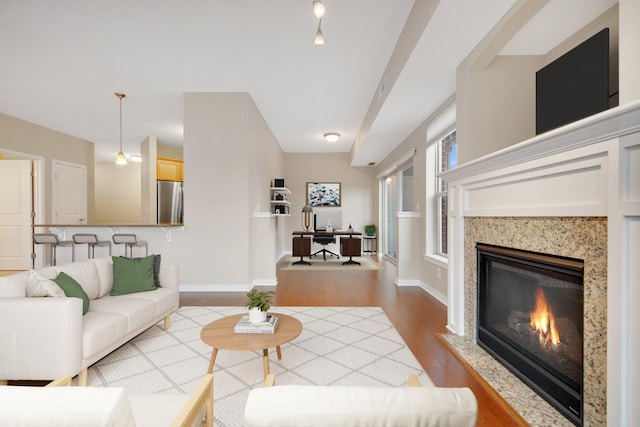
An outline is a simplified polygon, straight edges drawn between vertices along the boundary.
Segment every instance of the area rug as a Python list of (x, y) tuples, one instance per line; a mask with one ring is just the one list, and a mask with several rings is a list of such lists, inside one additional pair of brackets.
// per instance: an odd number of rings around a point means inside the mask
[(354, 261), (360, 262), (360, 265), (352, 265), (354, 264), (345, 265), (341, 264), (348, 260), (348, 257), (340, 257), (340, 259), (336, 259), (335, 257), (327, 257), (326, 261), (323, 260), (322, 256), (316, 256), (312, 258), (305, 257), (304, 260), (310, 262), (311, 265), (298, 264), (294, 265), (293, 263), (300, 260), (300, 257), (288, 257), (282, 265), (281, 270), (384, 270), (384, 267), (380, 266), (379, 264), (369, 257), (353, 257)]
[[(408, 374), (416, 374), (424, 386), (434, 385), (380, 307), (272, 307), (272, 312), (292, 315), (303, 323), (303, 332), (292, 342), (281, 346), (282, 359), (278, 360), (274, 350), (270, 348), (270, 371), (276, 375), (276, 384), (349, 385), (406, 387)], [(200, 332), (203, 326), (222, 317), (245, 312), (243, 307), (183, 307), (171, 316), (171, 328), (165, 331), (159, 323), (88, 369), (88, 384), (92, 386), (124, 387), (131, 393), (191, 393), (206, 373), (212, 349), (200, 340)], [(219, 350), (214, 369), (214, 422), (217, 427), (242, 426), (244, 408), (249, 391), (262, 385), (264, 378), (261, 352), (234, 352)]]

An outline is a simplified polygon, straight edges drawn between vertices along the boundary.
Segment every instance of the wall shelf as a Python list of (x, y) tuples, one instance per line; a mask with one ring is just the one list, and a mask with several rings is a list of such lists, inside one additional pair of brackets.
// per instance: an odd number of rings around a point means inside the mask
[(292, 192), (286, 187), (271, 187), (271, 198), (270, 202), (271, 206), (271, 213), (275, 216), (290, 216), (290, 210), (291, 202), (287, 201), (287, 196)]

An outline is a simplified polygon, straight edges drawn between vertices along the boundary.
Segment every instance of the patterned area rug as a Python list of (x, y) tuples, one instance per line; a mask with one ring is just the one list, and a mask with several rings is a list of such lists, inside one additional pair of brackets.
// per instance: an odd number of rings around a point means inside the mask
[(310, 262), (312, 265), (306, 265), (300, 264), (294, 265), (293, 263), (300, 260), (300, 257), (288, 257), (282, 265), (281, 270), (384, 270), (384, 267), (381, 266), (370, 257), (353, 257), (354, 261), (360, 262), (360, 265), (343, 265), (342, 263), (348, 260), (350, 257), (340, 257), (340, 259), (336, 259), (335, 257), (327, 257), (326, 261), (323, 260), (322, 256), (316, 256), (312, 258), (305, 257), (304, 260)]
[[(380, 307), (272, 307), (272, 312), (292, 315), (303, 323), (303, 333), (290, 343), (281, 346), (282, 359), (278, 360), (274, 349), (270, 349), (270, 371), (276, 375), (276, 384), (349, 385), (378, 386), (406, 386), (408, 373), (416, 374), (424, 386), (434, 386)], [(172, 315), (170, 330), (164, 331), (161, 322), (89, 368), (88, 385), (124, 387), (131, 393), (191, 393), (206, 372), (212, 349), (200, 340), (200, 332), (203, 326), (222, 317), (245, 312), (243, 307), (183, 307)], [(261, 387), (264, 379), (261, 352), (234, 352), (219, 350), (214, 369), (214, 407), (215, 425), (223, 427), (240, 426), (248, 393), (252, 388)]]

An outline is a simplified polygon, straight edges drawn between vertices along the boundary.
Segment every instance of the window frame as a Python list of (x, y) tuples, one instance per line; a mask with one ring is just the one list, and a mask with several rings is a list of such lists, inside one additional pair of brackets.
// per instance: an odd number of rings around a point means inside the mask
[[(453, 129), (447, 132), (435, 142), (435, 148), (436, 152), (435, 179), (436, 186), (435, 190), (436, 216), (436, 240), (435, 251), (436, 255), (443, 257), (448, 258), (448, 244), (447, 240), (448, 234), (448, 184), (439, 176), (444, 172), (456, 167), (456, 164), (451, 165), (451, 153), (454, 152), (456, 156), (455, 158), (457, 164), (457, 133), (454, 125)], [(447, 151), (446, 157), (443, 153), (443, 148), (452, 140), (454, 141)], [(446, 167), (443, 163), (447, 163)], [(445, 219), (446, 224), (443, 224)]]
[(441, 131), (433, 137), (427, 139), (426, 158), (426, 200), (427, 204), (426, 215), (425, 239), (426, 245), (424, 259), (442, 268), (448, 268), (448, 256), (439, 250), (439, 244), (441, 232), (441, 223), (439, 216), (438, 198), (436, 197), (439, 181), (440, 183), (439, 173), (437, 167), (437, 159), (439, 151), (438, 146), (440, 141), (455, 132), (457, 142), (457, 132), (455, 119), (451, 121), (449, 126), (440, 129)]

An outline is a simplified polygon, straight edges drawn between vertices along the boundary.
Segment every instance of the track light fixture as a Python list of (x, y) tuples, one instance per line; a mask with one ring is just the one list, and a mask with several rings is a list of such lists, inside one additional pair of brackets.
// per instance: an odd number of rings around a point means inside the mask
[(324, 36), (321, 29), (321, 22), (326, 10), (325, 7), (320, 0), (314, 0), (312, 3), (313, 12), (315, 16), (319, 20), (318, 25), (317, 31), (315, 35), (314, 41), (314, 45), (320, 46), (324, 45)]

